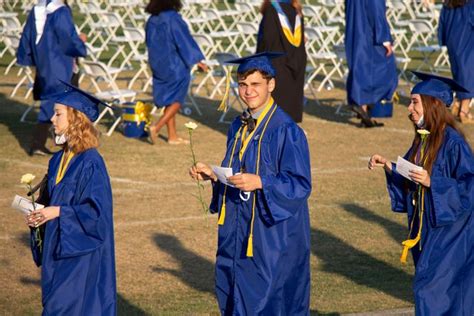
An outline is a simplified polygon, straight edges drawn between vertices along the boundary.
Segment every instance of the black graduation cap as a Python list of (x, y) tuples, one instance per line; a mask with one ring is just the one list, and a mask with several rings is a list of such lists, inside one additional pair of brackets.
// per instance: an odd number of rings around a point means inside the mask
[(93, 122), (98, 118), (99, 114), (99, 104), (103, 103), (102, 104), (106, 106), (111, 107), (109, 105), (92, 95), (64, 81), (60, 80), (64, 86), (64, 90), (57, 94), (52, 97), (55, 103), (59, 103), (69, 107), (71, 107), (83, 113)]
[(454, 99), (453, 94), (454, 91), (461, 92), (470, 92), (467, 90), (452, 79), (431, 74), (414, 71), (410, 71), (415, 75), (422, 81), (415, 85), (411, 92), (413, 94), (420, 94), (432, 96), (439, 99), (448, 106), (452, 104)]

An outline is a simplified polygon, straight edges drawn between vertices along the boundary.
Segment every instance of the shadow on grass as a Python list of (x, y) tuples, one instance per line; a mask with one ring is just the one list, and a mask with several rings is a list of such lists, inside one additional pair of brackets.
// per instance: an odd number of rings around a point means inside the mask
[(153, 268), (153, 271), (160, 273), (169, 273), (182, 280), (181, 281), (199, 291), (214, 294), (214, 264), (210, 261), (191, 251), (183, 247), (182, 243), (175, 236), (157, 233), (153, 238), (158, 248), (159, 248), (174, 257), (180, 266), (180, 269), (169, 269), (158, 266)]
[(147, 316), (151, 314), (147, 313), (138, 307), (132, 304), (119, 293), (117, 293), (117, 315), (138, 316)]
[(404, 226), (385, 218), (375, 213), (368, 209), (352, 203), (343, 203), (341, 205), (344, 210), (361, 219), (365, 221), (375, 223), (380, 225), (386, 229), (386, 230), (392, 238), (394, 240), (401, 243), (402, 239), (407, 233), (407, 227)]
[[(20, 118), (22, 114), (27, 108), (30, 104), (21, 103), (9, 98), (4, 94), (0, 92), (0, 124), (4, 125), (8, 127), (9, 131), (17, 140), (22, 149), (28, 154), (32, 131), (34, 124), (20, 123)], [(30, 118), (35, 115), (31, 114)]]
[(322, 230), (312, 228), (311, 233), (312, 252), (315, 254), (322, 264), (322, 269), (327, 272), (341, 275), (355, 283), (384, 293), (398, 299), (408, 302), (413, 302), (411, 284), (412, 276), (404, 271), (396, 268), (357, 249), (330, 233)]
[(347, 105), (343, 105), (341, 109), (341, 114), (336, 114), (337, 107), (341, 104), (342, 100), (331, 98), (327, 98), (325, 99), (309, 99), (307, 104), (304, 108), (304, 113), (318, 118), (327, 121), (341, 123), (351, 125), (356, 127), (360, 127), (359, 123), (351, 121), (352, 113)]

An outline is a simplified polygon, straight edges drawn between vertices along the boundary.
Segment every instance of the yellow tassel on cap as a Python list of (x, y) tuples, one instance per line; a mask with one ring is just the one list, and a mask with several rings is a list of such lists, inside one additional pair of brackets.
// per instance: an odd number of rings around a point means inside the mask
[(225, 91), (223, 99), (220, 104), (218, 108), (218, 111), (226, 111), (228, 107), (228, 102), (230, 89), (231, 71), (229, 70), (227, 71), (226, 69), (226, 84)]

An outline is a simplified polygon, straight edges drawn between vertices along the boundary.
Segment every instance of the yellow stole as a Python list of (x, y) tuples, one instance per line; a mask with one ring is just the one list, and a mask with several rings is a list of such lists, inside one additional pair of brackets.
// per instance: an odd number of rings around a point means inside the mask
[(63, 152), (60, 163), (56, 178), (56, 180), (55, 184), (57, 185), (63, 178), (67, 170), (67, 168), (70, 162), (74, 156), (74, 154), (73, 152), (69, 152), (66, 156), (66, 154), (63, 150)]

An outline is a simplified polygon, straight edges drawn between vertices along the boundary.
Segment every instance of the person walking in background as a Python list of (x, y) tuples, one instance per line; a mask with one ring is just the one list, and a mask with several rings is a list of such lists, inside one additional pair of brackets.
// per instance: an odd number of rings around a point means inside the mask
[(275, 68), (278, 75), (278, 82), (272, 94), (277, 104), (297, 123), (302, 122), (304, 95), (304, 85), (305, 71), (307, 59), (305, 47), (304, 24), (301, 5), (299, 0), (285, 0), (275, 1), (265, 0), (262, 5), (261, 12), (263, 16), (259, 28), (257, 44), (257, 52), (273, 51), (284, 52), (284, 56), (272, 60), (272, 63)]
[(474, 123), (474, 119), (470, 111), (470, 106), (471, 100), (474, 96), (474, 0), (446, 0), (441, 11), (438, 30), (439, 44), (442, 46), (447, 46), (452, 75), (454, 79), (469, 92), (458, 92), (456, 96), (460, 104), (456, 103), (453, 107), (453, 114), (457, 116), (458, 120), (463, 123)]
[(188, 91), (191, 78), (190, 71), (196, 63), (201, 70), (207, 71), (207, 66), (203, 63), (204, 57), (199, 47), (191, 35), (187, 25), (179, 13), (183, 3), (179, 0), (151, 0), (145, 10), (151, 15), (146, 24), (146, 43), (148, 51), (149, 61), (153, 76), (153, 94), (154, 102), (157, 107), (165, 107), (163, 116), (149, 128), (149, 139), (152, 144), (156, 143), (160, 129), (166, 124), (168, 133), (168, 144), (179, 144), (189, 142), (177, 135), (175, 117), (184, 102)]
[(71, 82), (75, 57), (86, 57), (86, 47), (84, 43), (86, 39), (84, 34), (78, 35), (75, 28), (70, 8), (61, 0), (40, 0), (31, 10), (22, 33), (16, 57), (18, 64), (26, 66), (35, 66), (36, 70), (33, 92), (34, 100), (41, 100), (38, 123), (34, 129), (29, 154), (44, 155), (52, 153), (45, 147), (51, 124), (50, 119), (53, 114), (54, 102), (49, 98), (61, 89), (61, 81)]
[(347, 99), (353, 111), (357, 113), (361, 120), (362, 126), (371, 127), (384, 126), (370, 118), (368, 107), (382, 100), (391, 100), (398, 84), (398, 78), (392, 44), (392, 39), (389, 26), (386, 17), (386, 0), (345, 0), (345, 17), (346, 21), (345, 38), (345, 47), (349, 73), (347, 81)]
[(274, 54), (262, 53), (226, 62), (240, 65), (237, 70), (239, 96), (248, 107), (244, 114), (233, 121), (228, 132), (226, 154), (221, 166), (232, 169), (232, 176), (220, 181), (210, 167), (203, 163), (198, 163), (190, 169), (190, 175), (195, 179), (212, 181), (213, 191), (210, 211), (218, 214), (218, 245), (215, 271), (217, 300), (222, 315), (309, 315), (310, 285), (310, 234), (308, 200), (312, 189), (309, 150), (304, 131), (276, 104), (271, 95), (277, 83), (275, 78), (276, 72), (270, 61)]
[(385, 169), (388, 190), (393, 212), (407, 212), (410, 232), (407, 240), (403, 242), (402, 262), (406, 262), (407, 251), (411, 248), (415, 266), (414, 286), (415, 308), (415, 315), (474, 315), (474, 157), (470, 146), (447, 108), (453, 101), (453, 90), (461, 91), (465, 90), (450, 79), (419, 73), (414, 73), (423, 81), (415, 85), (411, 93), (411, 102), (408, 107), (409, 117), (416, 131), (411, 147), (404, 158), (421, 167), (421, 170), (409, 170), (409, 181), (400, 174), (396, 165), (377, 153), (370, 158), (369, 169), (379, 166)]
[(98, 104), (102, 101), (66, 83), (60, 93), (51, 99), (55, 104), (51, 120), (53, 124), (56, 144), (63, 148), (54, 154), (49, 163), (47, 182), (47, 191), (49, 195), (49, 202), (45, 208), (34, 211), (27, 216), (27, 224), (34, 228), (44, 225), (44, 235), (39, 246), (37, 237), (32, 230), (32, 251), (36, 264), (41, 267), (41, 279), (43, 315), (69, 315), (73, 316), (92, 315), (116, 315), (116, 284), (112, 195), (110, 181), (105, 164), (97, 149), (99, 143), (98, 132), (93, 125), (99, 114)]

